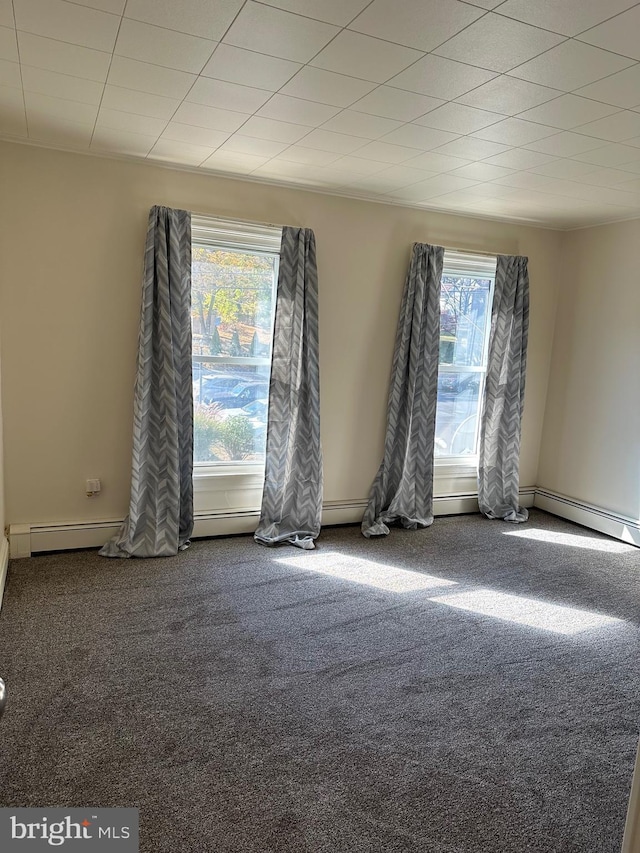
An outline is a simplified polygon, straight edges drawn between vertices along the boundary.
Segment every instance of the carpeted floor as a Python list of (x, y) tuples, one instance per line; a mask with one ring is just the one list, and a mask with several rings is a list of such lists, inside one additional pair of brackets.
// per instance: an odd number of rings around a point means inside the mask
[(324, 530), (316, 552), (261, 548), (248, 537), (196, 542), (176, 559), (110, 562), (89, 551), (44, 556), (12, 563), (0, 623), (0, 672), (8, 682), (10, 705), (0, 725), (0, 806), (139, 806), (142, 853), (519, 853), (619, 853), (640, 719), (640, 551), (536, 511), (527, 525), (513, 526), (472, 516), (440, 518), (429, 531), (395, 531), (386, 539), (366, 542), (355, 527)]

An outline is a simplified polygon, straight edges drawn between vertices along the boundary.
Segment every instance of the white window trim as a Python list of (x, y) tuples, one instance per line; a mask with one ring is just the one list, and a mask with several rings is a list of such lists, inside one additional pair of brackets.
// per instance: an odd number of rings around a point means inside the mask
[[(217, 506), (224, 505), (230, 508), (245, 508), (245, 498), (252, 492), (263, 487), (265, 462), (236, 462), (202, 463), (194, 462), (192, 474), (196, 509), (210, 509), (212, 499)], [(192, 216), (192, 228), (191, 241), (192, 245), (214, 246), (232, 251), (243, 251), (275, 257), (275, 266), (272, 299), (275, 310), (279, 257), (282, 234), (282, 227), (199, 216)], [(192, 355), (192, 361), (204, 364), (257, 366), (271, 365), (271, 358), (222, 356)]]
[[(489, 308), (489, 332), (484, 343), (483, 366), (439, 365), (439, 374), (454, 373), (481, 373), (483, 377), (479, 393), (479, 407), (476, 444), (479, 440), (480, 422), (482, 415), (482, 404), (488, 364), (488, 350), (490, 333), (491, 311), (494, 296), (497, 255), (480, 255), (469, 252), (445, 249), (442, 275), (452, 275), (472, 276), (478, 274), (491, 280), (488, 302)], [(434, 456), (434, 478), (438, 480), (455, 479), (467, 479), (477, 475), (479, 463), (479, 454), (472, 455), (444, 456)]]

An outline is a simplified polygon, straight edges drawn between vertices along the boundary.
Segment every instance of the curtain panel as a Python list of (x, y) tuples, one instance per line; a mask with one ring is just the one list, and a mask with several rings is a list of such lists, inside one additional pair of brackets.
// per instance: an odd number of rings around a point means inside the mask
[(305, 549), (313, 549), (321, 524), (323, 476), (320, 437), (320, 415), (318, 337), (318, 283), (314, 232), (310, 229), (283, 227), (276, 301), (269, 398), (266, 450), (265, 479), (259, 525), (253, 538), (262, 545), (286, 543)]
[(389, 534), (389, 524), (398, 523), (408, 529), (425, 528), (433, 522), (433, 475), (440, 323), (440, 296), (444, 247), (415, 243), (405, 286), (396, 338), (387, 413), (387, 425), (383, 460), (371, 489), (362, 524), (362, 533), (366, 537)]
[(529, 317), (529, 283), (527, 258), (518, 256), (498, 256), (492, 312), (488, 362), (480, 436), (478, 496), (480, 510), (489, 518), (521, 523), (527, 520), (529, 511), (519, 506), (519, 470), (521, 427), (524, 397)]
[(109, 557), (153, 557), (170, 556), (187, 547), (193, 527), (193, 417), (191, 303), (191, 216), (189, 212), (154, 206), (150, 212), (145, 252), (141, 311), (134, 402), (134, 420), (131, 489), (129, 512), (118, 534), (103, 547), (99, 554)]

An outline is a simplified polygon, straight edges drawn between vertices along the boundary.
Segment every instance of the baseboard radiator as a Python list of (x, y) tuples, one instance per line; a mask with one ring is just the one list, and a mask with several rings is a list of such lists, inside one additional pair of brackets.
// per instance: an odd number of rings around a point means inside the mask
[[(118, 531), (121, 519), (110, 519), (88, 522), (58, 522), (47, 524), (14, 524), (9, 527), (10, 557), (16, 559), (47, 551), (56, 551), (99, 547)], [(550, 491), (533, 487), (520, 489), (520, 504), (526, 507), (537, 507), (555, 515), (640, 547), (640, 522), (615, 513)], [(196, 514), (193, 538), (202, 538), (252, 533), (257, 525), (260, 511), (243, 509)], [(328, 501), (323, 504), (322, 526), (360, 523), (367, 501), (360, 500)], [(442, 495), (434, 499), (434, 515), (441, 516), (478, 512), (477, 493)], [(2, 576), (0, 563), (0, 581)]]

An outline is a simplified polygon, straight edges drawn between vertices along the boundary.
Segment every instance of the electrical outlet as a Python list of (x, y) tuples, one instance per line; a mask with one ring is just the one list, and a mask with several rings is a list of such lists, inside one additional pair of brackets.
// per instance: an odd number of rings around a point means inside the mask
[(91, 497), (96, 495), (100, 493), (101, 489), (101, 484), (100, 479), (96, 478), (86, 479), (86, 492), (87, 496)]

